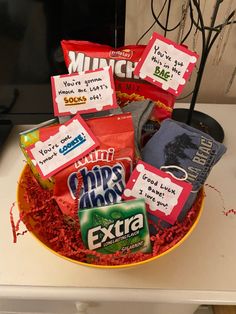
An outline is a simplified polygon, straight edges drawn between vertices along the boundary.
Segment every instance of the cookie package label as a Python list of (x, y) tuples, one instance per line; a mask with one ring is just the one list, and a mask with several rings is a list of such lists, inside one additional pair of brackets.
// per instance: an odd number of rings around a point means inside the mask
[(198, 59), (198, 55), (181, 45), (179, 45), (172, 41), (154, 32), (137, 65), (134, 70), (134, 74), (147, 81), (167, 91), (175, 96), (180, 95)]
[(64, 124), (59, 126), (56, 130), (50, 132), (50, 130), (47, 131), (47, 137), (42, 140), (41, 139), (32, 145), (26, 148), (26, 150), (32, 162), (36, 167), (42, 177), (47, 178), (61, 170), (77, 160), (83, 157), (96, 148), (99, 144), (97, 139), (82, 118), (78, 115), (73, 118)]
[(77, 73), (54, 76), (51, 77), (51, 84), (53, 100), (54, 112), (54, 116), (61, 116), (79, 113), (88, 113), (112, 109), (117, 107), (114, 80), (111, 65), (106, 67)]
[(174, 178), (169, 174), (141, 161), (139, 161), (127, 184), (122, 197), (123, 199), (144, 198), (146, 203), (148, 212), (169, 223), (174, 224), (192, 189), (192, 184)]

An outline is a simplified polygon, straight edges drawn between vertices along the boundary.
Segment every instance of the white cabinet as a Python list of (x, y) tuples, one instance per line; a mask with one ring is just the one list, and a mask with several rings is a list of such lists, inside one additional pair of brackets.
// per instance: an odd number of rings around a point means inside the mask
[[(235, 161), (236, 151), (236, 132), (235, 125), (236, 105), (225, 105), (203, 104), (197, 105), (196, 110), (207, 113), (217, 120), (224, 128), (227, 151), (219, 163), (214, 168), (207, 181), (209, 185), (206, 189), (206, 198), (203, 213), (197, 226), (189, 238), (179, 247), (163, 257), (147, 264), (129, 269), (111, 270), (96, 269), (77, 265), (57, 256), (45, 248), (28, 233), (19, 239), (17, 244), (13, 243), (12, 234), (9, 217), (9, 210), (16, 197), (17, 181), (24, 165), (24, 158), (18, 146), (18, 132), (23, 129), (18, 125), (12, 132), (0, 157), (0, 312), (5, 313), (48, 313), (67, 314), (79, 312), (75, 302), (89, 303), (88, 309), (80, 307), (80, 311), (99, 314), (113, 313), (132, 314), (146, 313), (151, 314), (190, 314), (201, 304), (236, 304), (236, 278), (235, 265), (236, 255), (235, 244), (236, 216), (232, 213), (227, 216), (223, 214), (224, 210), (236, 208), (235, 194), (236, 178), (236, 165)], [(13, 212), (17, 216), (17, 207)]]

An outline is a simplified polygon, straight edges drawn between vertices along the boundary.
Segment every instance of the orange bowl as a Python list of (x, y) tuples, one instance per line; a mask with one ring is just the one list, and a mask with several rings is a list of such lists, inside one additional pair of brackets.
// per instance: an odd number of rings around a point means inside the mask
[[(112, 265), (104, 265), (94, 264), (82, 261), (65, 256), (59, 253), (54, 249), (52, 247), (49, 240), (45, 239), (43, 235), (39, 233), (35, 227), (37, 222), (31, 216), (31, 203), (27, 199), (27, 195), (29, 187), (27, 184), (27, 180), (26, 178), (30, 176), (32, 180), (36, 181), (34, 178), (28, 165), (26, 165), (23, 170), (20, 177), (17, 190), (17, 201), (20, 214), (22, 220), (26, 225), (26, 226), (33, 236), (44, 246), (52, 252), (57, 255), (71, 262), (81, 265), (94, 268), (107, 269), (114, 269), (127, 268), (145, 264), (155, 260), (169, 253), (181, 245), (190, 235), (193, 231), (197, 225), (201, 215), (204, 205), (204, 196), (205, 196), (203, 187), (199, 192), (198, 197), (195, 203), (195, 210), (196, 214), (194, 219), (191, 225), (181, 239), (172, 246), (167, 249), (163, 252), (154, 256), (151, 256), (150, 258), (139, 261), (126, 264)], [(27, 216), (27, 224), (24, 218)]]

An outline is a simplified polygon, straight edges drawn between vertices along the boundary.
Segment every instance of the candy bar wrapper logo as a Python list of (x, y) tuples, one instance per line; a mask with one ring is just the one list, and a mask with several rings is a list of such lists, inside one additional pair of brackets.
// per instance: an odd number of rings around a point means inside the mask
[(154, 33), (134, 71), (134, 74), (139, 76), (149, 82), (153, 84), (158, 86), (164, 90), (166, 90), (177, 97), (182, 91), (196, 63), (198, 56), (197, 54), (174, 42), (156, 33)]
[(147, 206), (147, 210), (153, 215), (171, 224), (174, 224), (192, 189), (192, 185), (186, 182), (175, 179), (171, 175), (160, 170), (150, 165), (140, 161), (133, 172), (127, 184), (123, 194), (123, 199), (144, 198)]
[(123, 50), (112, 50), (110, 53), (110, 57), (116, 59), (127, 59), (127, 60), (132, 58), (133, 54), (133, 52), (129, 49), (125, 49)]
[(48, 138), (43, 141), (40, 140), (33, 145), (27, 148), (27, 152), (33, 163), (36, 167), (43, 178), (47, 178), (51, 176), (74, 162), (79, 159), (83, 157), (98, 146), (98, 141), (81, 117), (78, 115), (63, 125), (59, 127), (59, 131), (48, 135)]
[(53, 95), (54, 115), (59, 116), (81, 113), (87, 113), (111, 109), (117, 107), (116, 97), (112, 69), (111, 67), (105, 67), (92, 71), (87, 71), (78, 73), (55, 76), (51, 77), (52, 97)]
[[(125, 78), (135, 80), (139, 80), (139, 77), (133, 75), (133, 71), (138, 63), (132, 61), (133, 53), (131, 50), (130, 57), (131, 61), (127, 61), (130, 59), (123, 59), (119, 53), (119, 58), (117, 57), (109, 58), (105, 58), (91, 57), (84, 53), (77, 53), (73, 51), (69, 51), (68, 56), (70, 60), (68, 67), (68, 72), (70, 73), (87, 71), (93, 69), (104, 68), (110, 66), (116, 78)], [(114, 53), (110, 51), (109, 56), (112, 54), (114, 55)], [(117, 56), (117, 51), (116, 54)]]

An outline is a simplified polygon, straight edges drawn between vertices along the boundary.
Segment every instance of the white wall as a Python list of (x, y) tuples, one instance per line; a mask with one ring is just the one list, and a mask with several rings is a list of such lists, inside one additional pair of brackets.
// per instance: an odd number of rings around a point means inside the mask
[[(213, 62), (217, 49), (216, 49), (218, 42), (216, 42), (212, 49), (207, 62), (197, 102), (214, 103), (229, 103), (236, 104), (236, 76), (228, 94), (226, 91), (228, 85), (233, 71), (236, 65), (236, 24), (234, 24), (230, 32), (228, 43), (221, 61), (218, 65), (214, 65)], [(154, 18), (152, 17), (150, 0), (127, 0), (126, 11), (126, 33), (125, 44), (135, 44), (140, 37), (149, 27), (154, 22)], [(172, 0), (169, 22), (169, 27), (175, 26), (180, 21), (182, 6), (186, 0)], [(220, 7), (220, 10), (217, 17), (217, 24), (223, 23), (229, 7), (231, 6), (232, 10), (236, 8), (236, 0), (224, 0)], [(207, 26), (209, 26), (210, 20), (215, 2), (215, 0), (200, 0), (202, 8), (205, 3), (204, 17), (204, 21)], [(179, 98), (183, 97), (192, 91), (195, 82), (197, 71), (195, 70), (185, 88), (182, 94)], [(153, 31), (155, 31), (163, 35), (164, 35), (164, 31), (156, 24), (143, 39), (140, 43), (146, 45)], [(154, 10), (157, 16), (165, 0), (154, 0)], [(194, 25), (191, 34), (184, 44), (187, 45), (190, 50), (193, 50), (193, 35), (195, 31)], [(177, 30), (167, 33), (167, 37), (177, 42), (179, 27)], [(201, 54), (201, 35), (199, 32), (196, 49), (197, 53)], [(165, 23), (167, 5), (160, 19), (164, 25)], [(189, 28), (189, 19), (188, 17), (185, 29), (185, 35)], [(227, 36), (227, 31), (225, 28), (223, 41)], [(186, 102), (192, 98), (190, 97), (185, 99)]]

